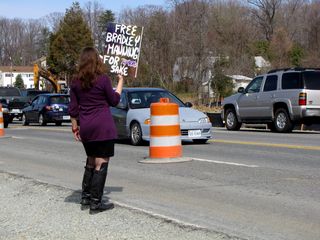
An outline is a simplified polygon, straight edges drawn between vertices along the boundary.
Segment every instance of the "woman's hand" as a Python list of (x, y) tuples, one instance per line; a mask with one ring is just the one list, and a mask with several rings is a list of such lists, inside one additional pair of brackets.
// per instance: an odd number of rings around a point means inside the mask
[(73, 134), (76, 141), (81, 141), (80, 133), (80, 129), (78, 125), (78, 122), (76, 118), (71, 117), (72, 129)]
[(123, 81), (124, 78), (123, 75), (119, 74), (117, 76), (118, 81)]
[(74, 137), (76, 141), (81, 141), (80, 132), (79, 127), (75, 127), (77, 128), (72, 128), (72, 130)]

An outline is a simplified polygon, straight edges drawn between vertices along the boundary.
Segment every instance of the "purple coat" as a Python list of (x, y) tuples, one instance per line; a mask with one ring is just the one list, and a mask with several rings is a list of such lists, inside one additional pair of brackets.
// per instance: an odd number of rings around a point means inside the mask
[(80, 129), (80, 136), (83, 142), (98, 141), (108, 140), (117, 138), (116, 128), (112, 117), (109, 106), (116, 106), (120, 100), (120, 95), (112, 89), (111, 80), (105, 75), (100, 75), (97, 79), (93, 87), (89, 90), (82, 90), (80, 80), (74, 80), (71, 86), (70, 93), (71, 101), (69, 107), (69, 113), (71, 117), (79, 119)]

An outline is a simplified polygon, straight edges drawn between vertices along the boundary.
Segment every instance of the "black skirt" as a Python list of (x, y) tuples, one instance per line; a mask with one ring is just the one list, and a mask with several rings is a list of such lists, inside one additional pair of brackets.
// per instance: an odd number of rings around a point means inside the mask
[(85, 149), (86, 155), (89, 157), (106, 158), (114, 156), (114, 140), (106, 140), (104, 141), (97, 141), (87, 142), (83, 142), (83, 145)]

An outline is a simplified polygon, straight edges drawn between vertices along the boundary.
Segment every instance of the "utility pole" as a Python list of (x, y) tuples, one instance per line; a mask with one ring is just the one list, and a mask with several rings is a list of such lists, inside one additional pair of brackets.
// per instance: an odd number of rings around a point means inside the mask
[(12, 87), (13, 86), (12, 79), (13, 70), (12, 59), (10, 55), (10, 60), (11, 64), (10, 69), (11, 70), (10, 77), (10, 86)]

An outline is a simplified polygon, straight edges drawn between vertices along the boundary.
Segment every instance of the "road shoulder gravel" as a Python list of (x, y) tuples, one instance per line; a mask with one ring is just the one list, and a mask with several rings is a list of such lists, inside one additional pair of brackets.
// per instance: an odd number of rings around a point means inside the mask
[(88, 210), (81, 211), (79, 202), (80, 192), (61, 187), (39, 182), (33, 179), (28, 178), (9, 173), (0, 172), (0, 190), (1, 194), (0, 203), (0, 239), (4, 239), (8, 240), (15, 239), (102, 239), (144, 239), (148, 240), (157, 239), (179, 239), (183, 240), (206, 239), (214, 240), (231, 239), (236, 239), (226, 235), (171, 222), (165, 219), (158, 218), (141, 212), (116, 205), (115, 209), (94, 215), (89, 215)]

